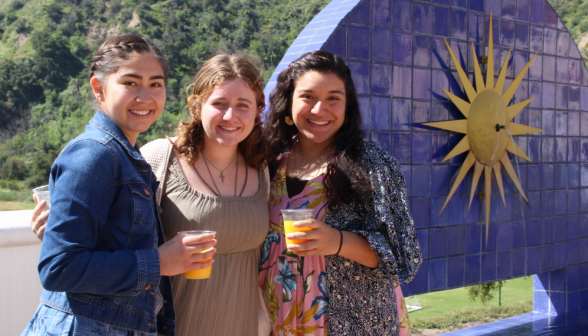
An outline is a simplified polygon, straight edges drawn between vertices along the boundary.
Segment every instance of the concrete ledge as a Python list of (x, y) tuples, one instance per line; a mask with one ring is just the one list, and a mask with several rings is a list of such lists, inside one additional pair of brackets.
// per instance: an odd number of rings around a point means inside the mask
[(31, 230), (30, 221), (33, 210), (22, 210), (20, 211), (0, 211), (0, 248), (22, 246), (39, 245), (42, 243)]

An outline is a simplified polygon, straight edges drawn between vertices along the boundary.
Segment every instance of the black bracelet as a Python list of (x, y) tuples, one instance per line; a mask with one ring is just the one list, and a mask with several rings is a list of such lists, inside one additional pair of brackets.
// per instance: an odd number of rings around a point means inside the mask
[(342, 247), (343, 239), (343, 235), (341, 230), (339, 230), (340, 236), (340, 245), (338, 250), (335, 254), (335, 255), (339, 255), (340, 252)]

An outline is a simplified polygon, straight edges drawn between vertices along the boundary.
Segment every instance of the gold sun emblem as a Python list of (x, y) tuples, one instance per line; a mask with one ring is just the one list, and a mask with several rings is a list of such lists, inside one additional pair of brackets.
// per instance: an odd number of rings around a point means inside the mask
[[(530, 162), (529, 158), (517, 144), (510, 140), (508, 130), (513, 136), (543, 131), (543, 130), (512, 122), (511, 121), (521, 110), (531, 102), (533, 98), (509, 106), (514, 93), (537, 54), (529, 61), (507, 89), (503, 92), (510, 53), (510, 48), (495, 85), (494, 80), (494, 61), (492, 28), (490, 23), (487, 67), (485, 84), (478, 61), (474, 61), (475, 81), (475, 89), (460, 65), (446, 40), (446, 44), (469, 102), (463, 100), (443, 89), (448, 98), (454, 103), (466, 119), (430, 123), (423, 123), (425, 125), (464, 134), (465, 136), (442, 161), (445, 161), (467, 151), (470, 151), (463, 164), (441, 210), (441, 213), (470, 169), (475, 165), (469, 201), (468, 212), (471, 205), (482, 171), (485, 175), (485, 204), (486, 238), (487, 242), (490, 210), (492, 175), (493, 171), (505, 208), (506, 208), (502, 178), (501, 163), (527, 203), (528, 201), (508, 155), (507, 151), (512, 153)], [(476, 52), (472, 41), (473, 60), (477, 60)]]

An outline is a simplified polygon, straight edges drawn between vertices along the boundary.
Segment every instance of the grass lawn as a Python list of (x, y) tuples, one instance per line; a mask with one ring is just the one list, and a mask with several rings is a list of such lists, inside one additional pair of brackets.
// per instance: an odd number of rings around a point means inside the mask
[(466, 288), (461, 288), (425, 294), (416, 296), (423, 309), (409, 313), (411, 324), (415, 329), (426, 328), (446, 328), (453, 326), (459, 329), (461, 324), (480, 320), (487, 321), (519, 315), (530, 312), (532, 308), (533, 292), (533, 277), (525, 277), (506, 281), (502, 289), (502, 306), (498, 307), (498, 293), (496, 292), (494, 298), (485, 305), (478, 299), (474, 302), (469, 299)]
[(26, 210), (32, 209), (35, 207), (36, 203), (32, 202), (26, 202), (6, 201), (0, 201), (0, 211)]
[(24, 189), (17, 191), (0, 188), (0, 211), (25, 210), (32, 209), (36, 206), (32, 198), (32, 190)]

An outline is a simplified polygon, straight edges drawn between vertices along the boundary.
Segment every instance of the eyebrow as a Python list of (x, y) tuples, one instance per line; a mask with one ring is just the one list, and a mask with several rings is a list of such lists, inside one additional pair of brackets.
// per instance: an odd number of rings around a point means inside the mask
[[(297, 90), (297, 92), (302, 93), (309, 92), (313, 92), (313, 90), (309, 89), (301, 89)], [(345, 93), (339, 90), (331, 90), (333, 91), (329, 91), (329, 93), (337, 93), (343, 95), (345, 95)]]
[[(251, 104), (253, 104), (253, 102), (246, 98), (243, 98), (241, 97), (236, 99), (240, 101), (245, 101)], [(221, 96), (219, 97), (211, 97), (212, 100), (228, 100), (225, 97)]]
[[(139, 75), (131, 73), (127, 73), (120, 76), (121, 77), (130, 77), (139, 79), (143, 79), (143, 77)], [(161, 79), (165, 80), (165, 77), (161, 75), (155, 75), (157, 76), (152, 76), (148, 79), (152, 80)]]

